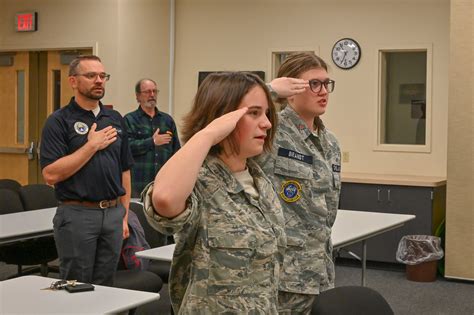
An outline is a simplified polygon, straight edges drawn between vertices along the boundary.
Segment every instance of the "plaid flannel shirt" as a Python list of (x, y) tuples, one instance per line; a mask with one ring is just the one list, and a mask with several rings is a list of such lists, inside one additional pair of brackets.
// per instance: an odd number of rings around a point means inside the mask
[[(153, 181), (157, 173), (170, 157), (180, 148), (180, 143), (175, 123), (171, 115), (161, 112), (155, 107), (155, 115), (153, 118), (144, 112), (140, 106), (138, 109), (125, 115), (125, 119), (131, 151), (135, 162), (131, 170), (132, 184), (132, 196), (137, 198), (149, 182)], [(159, 133), (162, 134), (168, 131), (172, 132), (172, 139), (170, 143), (158, 146), (155, 146), (152, 137), (154, 133), (159, 128)]]

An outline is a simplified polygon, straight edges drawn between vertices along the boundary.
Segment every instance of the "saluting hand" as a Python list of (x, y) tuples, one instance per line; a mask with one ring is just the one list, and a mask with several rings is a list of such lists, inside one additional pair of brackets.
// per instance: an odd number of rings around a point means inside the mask
[(153, 135), (153, 141), (156, 147), (157, 146), (161, 146), (159, 145), (167, 144), (171, 142), (172, 136), (171, 138), (172, 133), (169, 131), (163, 134), (159, 134), (160, 129), (158, 128)]
[(238, 122), (249, 109), (245, 107), (240, 109), (230, 112), (222, 116), (217, 118), (210, 123), (203, 129), (199, 132), (211, 137), (213, 145), (217, 144), (227, 137), (235, 128)]
[(88, 141), (97, 151), (101, 150), (105, 148), (117, 140), (117, 131), (113, 126), (109, 126), (99, 131), (96, 131), (97, 125), (96, 123), (93, 123), (88, 134)]
[(309, 81), (301, 79), (285, 77), (281, 77), (275, 79), (270, 82), (270, 84), (273, 89), (278, 95), (280, 97), (284, 98), (292, 96), (298, 94), (303, 93), (309, 86)]

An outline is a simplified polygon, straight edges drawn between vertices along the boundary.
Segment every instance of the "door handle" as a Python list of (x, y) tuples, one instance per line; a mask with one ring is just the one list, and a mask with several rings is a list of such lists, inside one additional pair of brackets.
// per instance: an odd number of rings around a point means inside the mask
[(27, 148), (27, 152), (28, 160), (34, 160), (35, 156), (35, 145), (33, 141), (31, 141), (29, 147)]
[(388, 197), (387, 201), (391, 203), (391, 192), (389, 188), (387, 191), (387, 199)]
[(380, 195), (381, 190), (379, 187), (377, 190), (377, 201), (380, 202), (381, 202)]

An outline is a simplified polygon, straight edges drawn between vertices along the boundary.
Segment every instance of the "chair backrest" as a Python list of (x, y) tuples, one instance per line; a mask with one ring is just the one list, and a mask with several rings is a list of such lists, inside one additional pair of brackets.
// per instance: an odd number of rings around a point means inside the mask
[(21, 184), (15, 180), (11, 179), (0, 179), (0, 189), (8, 189), (13, 190), (17, 192), (19, 192), (19, 190), (21, 186)]
[(24, 210), (23, 205), (20, 198), (19, 194), (16, 191), (8, 189), (0, 188), (0, 214), (6, 214), (25, 211)]
[(21, 187), (19, 192), (25, 211), (47, 208), (56, 207), (58, 204), (55, 194), (54, 188), (45, 184), (33, 184), (27, 185)]
[(143, 211), (143, 205), (139, 203), (134, 202), (130, 202), (130, 210), (134, 211), (138, 218), (143, 228), (145, 233), (145, 237), (151, 248), (163, 246), (163, 237), (161, 233), (156, 230), (152, 227), (150, 225), (147, 220)]
[(355, 315), (393, 315), (394, 313), (390, 306), (383, 296), (373, 289), (367, 287), (355, 286), (344, 286), (342, 287), (337, 287), (320, 293), (316, 298), (312, 308), (311, 314), (326, 315), (344, 315), (348, 314)]

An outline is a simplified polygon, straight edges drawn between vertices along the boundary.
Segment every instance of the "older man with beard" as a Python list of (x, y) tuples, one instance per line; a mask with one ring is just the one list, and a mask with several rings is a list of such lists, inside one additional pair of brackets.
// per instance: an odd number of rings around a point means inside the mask
[(42, 132), (40, 159), (44, 180), (55, 187), (56, 195), (60, 203), (53, 221), (55, 240), (60, 262), (60, 277), (64, 279), (112, 286), (123, 239), (128, 237), (128, 209), (130, 197), (130, 168), (133, 162), (128, 142), (124, 119), (118, 112), (104, 107), (100, 100), (105, 94), (105, 84), (111, 76), (106, 73), (99, 57), (90, 55), (76, 57), (69, 66), (69, 82), (74, 92), (74, 96), (68, 105), (52, 113), (48, 118)]
[(125, 118), (131, 151), (135, 162), (134, 166), (131, 171), (132, 181), (132, 197), (137, 197), (149, 182), (153, 181), (157, 173), (172, 155), (180, 148), (180, 144), (175, 123), (171, 116), (158, 110), (157, 106), (157, 97), (159, 92), (156, 82), (150, 79), (141, 79), (136, 83), (135, 88), (136, 99), (139, 104), (138, 109), (125, 115)]

